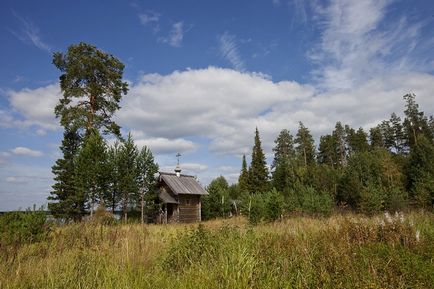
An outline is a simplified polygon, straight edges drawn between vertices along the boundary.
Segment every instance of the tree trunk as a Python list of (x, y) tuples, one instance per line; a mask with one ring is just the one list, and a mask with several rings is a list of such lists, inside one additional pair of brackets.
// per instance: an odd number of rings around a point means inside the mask
[(87, 118), (87, 133), (93, 128), (94, 116), (96, 109), (96, 97), (92, 95), (90, 97), (90, 101), (89, 114)]

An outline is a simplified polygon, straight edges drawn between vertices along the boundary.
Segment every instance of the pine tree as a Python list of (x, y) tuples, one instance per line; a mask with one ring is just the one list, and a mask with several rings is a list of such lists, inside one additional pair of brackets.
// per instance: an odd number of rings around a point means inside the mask
[(55, 183), (48, 199), (56, 202), (49, 203), (48, 207), (54, 217), (61, 218), (68, 220), (72, 219), (75, 221), (79, 221), (85, 212), (84, 208), (85, 202), (84, 196), (76, 193), (75, 188), (75, 181), (76, 177), (75, 170), (75, 159), (78, 153), (81, 141), (81, 139), (77, 132), (69, 129), (65, 129), (61, 147), (60, 148), (63, 154), (63, 158), (58, 159), (52, 169), (53, 174), (55, 175), (54, 179)]
[(304, 126), (302, 122), (299, 123), (299, 128), (296, 136), (295, 143), (297, 145), (296, 149), (296, 153), (298, 157), (301, 161), (304, 166), (315, 164), (315, 147), (313, 138), (308, 129)]
[(393, 134), (394, 138), (393, 144), (393, 148), (394, 152), (400, 154), (404, 153), (405, 149), (405, 135), (403, 130), (403, 126), (400, 118), (394, 113), (392, 113), (392, 114), (389, 121)]
[(294, 141), (292, 136), (287, 129), (283, 129), (279, 134), (275, 141), (275, 147), (273, 148), (274, 154), (274, 158), (272, 166), (274, 170), (272, 174), (273, 178), (273, 186), (279, 191), (283, 191), (289, 188), (290, 183), (293, 181), (293, 164), (295, 157)]
[(93, 129), (103, 129), (104, 132), (110, 132), (120, 137), (120, 127), (111, 119), (116, 110), (120, 108), (119, 103), (123, 94), (126, 94), (128, 90), (128, 84), (122, 80), (124, 66), (117, 58), (98, 49), (92, 45), (81, 42), (76, 45), (72, 45), (68, 47), (68, 51), (64, 54), (59, 52), (54, 53), (53, 58), (53, 64), (63, 73), (60, 77), (60, 86), (63, 96), (55, 109), (56, 117), (61, 117), (61, 125), (65, 127), (72, 127), (78, 130), (85, 130), (87, 135)]
[(157, 182), (155, 176), (158, 172), (158, 165), (155, 163), (153, 155), (149, 148), (144, 145), (138, 154), (137, 159), (137, 170), (138, 176), (137, 180), (138, 188), (141, 213), (141, 220), (142, 224), (144, 223), (145, 207), (152, 213), (156, 208), (157, 194), (155, 193), (156, 191)]
[(320, 137), (320, 142), (318, 152), (318, 163), (321, 164), (329, 165), (333, 167), (335, 167), (337, 162), (335, 150), (335, 145), (336, 141), (332, 135), (326, 135)]
[(404, 96), (406, 102), (405, 117), (404, 124), (403, 124), (405, 132), (406, 138), (406, 142), (407, 146), (411, 149), (417, 145), (418, 139), (423, 134), (427, 140), (432, 143), (433, 141), (433, 135), (429, 126), (427, 117), (425, 116), (423, 112), (419, 111), (419, 105), (416, 103), (414, 94), (411, 93)]
[(247, 168), (247, 164), (245, 155), (243, 155), (242, 162), (242, 167), (238, 180), (238, 189), (240, 193), (244, 193), (249, 191), (249, 173)]
[(263, 151), (261, 146), (261, 142), (258, 129), (256, 127), (255, 133), (254, 144), (252, 152), (252, 157), (251, 166), (249, 172), (249, 182), (250, 192), (255, 193), (260, 193), (268, 191), (268, 170), (265, 155)]
[(93, 215), (93, 210), (97, 204), (102, 205), (104, 201), (106, 192), (108, 191), (107, 162), (107, 154), (105, 140), (102, 138), (97, 130), (91, 130), (87, 136), (85, 137), (83, 145), (77, 157), (75, 171), (76, 177), (75, 181), (76, 187), (76, 193), (80, 196), (85, 196), (90, 210), (91, 216)]
[(345, 166), (347, 162), (347, 154), (346, 137), (346, 133), (344, 128), (341, 123), (342, 122), (337, 122), (335, 126), (335, 130), (332, 133), (333, 136), (335, 141), (335, 149), (337, 157), (338, 162), (341, 166)]
[(371, 149), (383, 148), (385, 147), (383, 138), (382, 134), (381, 129), (378, 125), (377, 127), (371, 128), (370, 131), (370, 137), (369, 135), (370, 145)]
[(137, 169), (137, 161), (138, 151), (136, 147), (132, 138), (131, 134), (129, 134), (127, 139), (123, 142), (120, 150), (119, 163), (119, 173), (120, 177), (119, 182), (119, 189), (121, 197), (121, 201), (123, 216), (124, 220), (127, 221), (128, 215), (128, 211), (130, 207), (135, 205), (134, 201), (136, 200), (135, 198), (138, 194), (139, 189), (137, 183), (138, 174)]
[(411, 193), (412, 198), (413, 198), (418, 206), (430, 206), (434, 205), (434, 146), (423, 134), (418, 137), (417, 143), (410, 152), (409, 161), (407, 170), (408, 180), (408, 188)]
[(113, 146), (109, 147), (107, 154), (107, 162), (108, 184), (108, 190), (106, 195), (106, 199), (105, 201), (106, 205), (110, 207), (113, 214), (120, 203), (121, 198), (119, 185), (120, 175), (119, 167), (120, 157), (120, 144), (117, 140)]
[(369, 146), (367, 138), (367, 135), (362, 128), (360, 128), (356, 131), (353, 130), (355, 129), (348, 129), (347, 132), (347, 141), (349, 149), (350, 154), (354, 153), (367, 151), (369, 150)]

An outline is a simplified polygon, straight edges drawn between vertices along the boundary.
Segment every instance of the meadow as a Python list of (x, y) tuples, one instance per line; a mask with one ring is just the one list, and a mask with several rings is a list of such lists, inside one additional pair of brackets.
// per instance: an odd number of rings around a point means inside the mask
[(434, 214), (420, 211), (411, 213), (383, 214), (370, 217), (352, 214), (336, 214), (326, 218), (318, 218), (303, 216), (292, 216), (279, 221), (252, 226), (242, 217), (215, 220), (189, 225), (178, 224), (162, 225), (118, 224), (105, 225), (97, 222), (90, 222), (51, 227), (49, 233), (39, 240), (25, 244), (0, 246), (0, 288), (252, 288), (434, 288)]

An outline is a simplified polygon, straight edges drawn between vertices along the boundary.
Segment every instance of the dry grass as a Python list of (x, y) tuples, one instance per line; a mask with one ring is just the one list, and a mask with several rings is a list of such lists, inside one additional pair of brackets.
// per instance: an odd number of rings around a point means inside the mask
[(120, 225), (78, 224), (55, 228), (48, 239), (42, 242), (22, 246), (12, 253), (4, 248), (0, 251), (0, 288), (428, 288), (434, 284), (434, 215), (427, 213), (413, 213), (402, 216), (377, 216), (369, 218), (356, 215), (338, 215), (321, 219), (297, 216), (278, 222), (251, 227), (243, 217), (205, 222), (201, 225), (146, 225), (134, 224)]

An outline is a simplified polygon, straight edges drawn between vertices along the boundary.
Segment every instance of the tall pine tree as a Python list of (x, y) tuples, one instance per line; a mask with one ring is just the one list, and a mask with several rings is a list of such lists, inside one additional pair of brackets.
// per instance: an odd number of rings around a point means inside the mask
[(260, 193), (265, 192), (269, 189), (268, 182), (268, 170), (265, 155), (262, 149), (261, 144), (258, 128), (256, 128), (255, 133), (254, 144), (252, 152), (252, 159), (250, 168), (249, 173), (249, 182), (250, 192), (255, 193)]
[(157, 196), (155, 193), (157, 184), (155, 176), (158, 172), (158, 165), (155, 163), (153, 155), (149, 148), (148, 149), (145, 145), (140, 151), (137, 156), (137, 178), (139, 198), (141, 214), (141, 222), (144, 223), (145, 211), (145, 207), (148, 211), (148, 213), (155, 213), (156, 208)]
[(249, 191), (249, 174), (245, 155), (243, 155), (242, 162), (242, 166), (240, 174), (238, 180), (238, 189), (240, 193), (244, 193)]
[(80, 147), (81, 139), (78, 133), (74, 130), (66, 129), (64, 132), (64, 137), (60, 149), (63, 154), (63, 158), (58, 159), (52, 169), (55, 183), (53, 186), (53, 190), (48, 198), (51, 202), (47, 205), (54, 217), (70, 220), (79, 221), (85, 212), (85, 196), (82, 194), (77, 194), (75, 188), (76, 171), (75, 168), (75, 158), (77, 155)]
[(284, 129), (279, 134), (275, 141), (275, 146), (273, 149), (274, 155), (274, 159), (272, 165), (272, 169), (274, 169), (272, 174), (273, 178), (273, 185), (277, 190), (282, 191), (289, 188), (289, 186), (293, 180), (293, 169), (295, 157), (295, 153), (293, 137), (288, 130)]
[(138, 150), (133, 141), (131, 134), (129, 134), (127, 139), (123, 142), (120, 150), (119, 163), (119, 172), (120, 176), (119, 183), (119, 189), (121, 197), (121, 203), (123, 215), (124, 220), (127, 221), (129, 209), (137, 204), (136, 202), (139, 188), (136, 181), (138, 176), (137, 167), (137, 162)]
[(106, 192), (108, 191), (107, 158), (107, 153), (106, 144), (104, 140), (96, 129), (92, 129), (85, 138), (83, 145), (76, 159), (75, 173), (76, 177), (75, 181), (76, 187), (76, 193), (80, 196), (85, 195), (87, 201), (91, 216), (93, 215), (93, 211), (97, 204), (102, 205), (104, 201)]
[(307, 127), (304, 126), (302, 122), (299, 122), (299, 128), (296, 136), (295, 143), (297, 145), (296, 150), (297, 155), (299, 159), (304, 166), (308, 166), (314, 164), (315, 164), (315, 147), (313, 138), (309, 131)]

